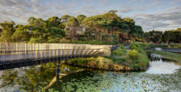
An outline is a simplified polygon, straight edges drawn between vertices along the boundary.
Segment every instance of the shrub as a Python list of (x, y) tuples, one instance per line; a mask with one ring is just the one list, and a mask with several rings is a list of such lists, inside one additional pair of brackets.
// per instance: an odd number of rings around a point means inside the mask
[(60, 39), (60, 43), (70, 43), (71, 41), (64, 38), (62, 39)]
[(40, 43), (45, 42), (44, 39), (45, 38), (39, 37), (36, 38), (32, 37), (31, 38), (29, 42), (30, 43)]
[(129, 46), (129, 49), (133, 50), (137, 50), (139, 52), (143, 52), (143, 51), (140, 44), (136, 42), (132, 42)]
[(129, 45), (129, 49), (134, 50), (134, 49), (138, 51), (139, 52), (144, 53), (144, 49), (148, 48), (149, 45), (146, 43), (133, 42)]
[(127, 56), (129, 59), (133, 60), (137, 60), (139, 58), (139, 54), (137, 50), (129, 50)]
[(119, 47), (111, 53), (113, 54), (111, 55), (115, 55), (120, 56), (126, 53), (126, 50), (124, 46), (121, 46)]

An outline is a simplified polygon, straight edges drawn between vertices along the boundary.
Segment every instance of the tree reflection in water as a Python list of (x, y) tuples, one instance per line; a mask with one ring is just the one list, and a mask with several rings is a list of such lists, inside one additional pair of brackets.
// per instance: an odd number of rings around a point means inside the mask
[(160, 92), (165, 91), (171, 91), (178, 92), (181, 88), (181, 69), (177, 70), (178, 71), (172, 74), (151, 74), (144, 72), (136, 72), (124, 73), (108, 71), (100, 71), (92, 69), (93, 70), (83, 68), (65, 65), (62, 65), (60, 68), (61, 73), (59, 77), (60, 78), (56, 77), (56, 66), (52, 63), (49, 63), (45, 64), (41, 64), (41, 65), (22, 68), (11, 69), (3, 71), (1, 76), (0, 83), (1, 81), (0, 88), (0, 92), (10, 92), (17, 91), (17, 90), (21, 92), (32, 92), (39, 91), (48, 92), (52, 92), (56, 91), (59, 92), (64, 91), (62, 92), (80, 91), (80, 92), (84, 91), (88, 92), (107, 91), (126, 91), (126, 92), (131, 90), (138, 91), (156, 91)]
[[(7, 89), (8, 92), (8, 88), (15, 88), (11, 90), (15, 91), (13, 90), (24, 91), (33, 92), (41, 89), (48, 85), (56, 75), (56, 69), (57, 67), (52, 63), (45, 63), (47, 64), (43, 64), (36, 66), (25, 67), (19, 68), (11, 69), (3, 71), (1, 77), (1, 81), (0, 88)], [(62, 65), (60, 68), (60, 70), (62, 73), (68, 71), (64, 71), (62, 70), (66, 67), (71, 68), (71, 70), (79, 69), (77, 68), (70, 67), (66, 65)]]

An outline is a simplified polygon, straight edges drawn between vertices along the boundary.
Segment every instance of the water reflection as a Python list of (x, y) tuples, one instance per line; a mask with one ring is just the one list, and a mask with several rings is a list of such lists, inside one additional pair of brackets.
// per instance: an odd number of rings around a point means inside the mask
[(150, 61), (150, 66), (146, 72), (146, 73), (153, 74), (170, 74), (174, 73), (177, 69), (181, 68), (181, 65), (177, 64), (176, 63), (172, 61), (171, 63), (171, 61), (167, 61), (160, 58), (159, 60), (154, 61)]
[(62, 79), (58, 81), (48, 89), (48, 91), (73, 92), (77, 91), (78, 92), (85, 92), (83, 91), (90, 92), (146, 92), (144, 91), (158, 92), (169, 91), (169, 90), (173, 91), (178, 92), (181, 88), (178, 84), (181, 83), (180, 77), (181, 75), (180, 74), (166, 75), (156, 75), (144, 73), (125, 73), (111, 72), (105, 71), (102, 73), (87, 71), (82, 71), (80, 72), (71, 74), (61, 78)]
[[(9, 92), (18, 91), (22, 91), (24, 92), (26, 90), (28, 92), (34, 92), (41, 89), (46, 86), (51, 82), (54, 77), (56, 77), (56, 66), (52, 63), (46, 63), (48, 64), (43, 64), (36, 66), (24, 67), (20, 68), (10, 69), (3, 71), (1, 71), (0, 84), (0, 92)], [(69, 72), (65, 70), (63, 71), (64, 68), (68, 66), (65, 65), (62, 65), (62, 67), (59, 67), (62, 73), (67, 72)], [(81, 68), (76, 68), (68, 67), (73, 71), (74, 71)]]
[[(4, 89), (1, 89), (1, 92), (10, 92), (17, 90), (21, 91), (25, 90), (28, 91), (32, 91), (32, 92), (39, 89), (44, 86), (48, 84), (50, 81), (55, 75), (55, 70), (54, 68), (50, 68), (48, 69), (46, 68), (50, 66), (46, 66), (42, 65), (40, 67), (38, 66), (33, 66), (25, 68), (19, 68), (7, 70), (3, 71), (3, 73), (1, 77), (1, 85), (0, 87)], [(12, 88), (14, 89), (11, 89)]]
[[(181, 72), (180, 65), (173, 62), (167, 62), (164, 60), (160, 59), (160, 60), (150, 62), (150, 68), (145, 72), (126, 72), (120, 73), (122, 72), (103, 71), (91, 69), (82, 68), (73, 66), (63, 65), (60, 68), (61, 73), (59, 77), (57, 79), (56, 74), (56, 66), (52, 63), (42, 64), (37, 66), (33, 66), (21, 68), (11, 69), (3, 71), (0, 71), (0, 92), (11, 92), (15, 91), (24, 92), (33, 92), (37, 91), (52, 92), (56, 91), (59, 92), (75, 92), (73, 91), (82, 92), (84, 91), (89, 92), (100, 92), (98, 91), (105, 92), (109, 91), (112, 92), (134, 92), (153, 91), (157, 92), (168, 91), (173, 91), (177, 92), (181, 90)], [(173, 72), (177, 69), (180, 69), (176, 72)]]

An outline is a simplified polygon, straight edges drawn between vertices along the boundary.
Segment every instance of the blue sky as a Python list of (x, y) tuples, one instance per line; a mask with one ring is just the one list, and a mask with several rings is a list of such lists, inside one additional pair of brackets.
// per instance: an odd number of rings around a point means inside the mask
[(164, 30), (175, 29), (179, 27), (181, 27), (181, 0), (0, 0), (0, 22), (13, 20), (14, 21), (18, 24), (19, 23), (25, 24), (27, 23), (27, 19), (32, 16), (39, 18), (40, 17), (44, 19), (45, 19), (52, 16), (56, 16), (60, 17), (65, 14), (68, 14), (74, 16), (81, 14), (88, 16), (99, 14), (103, 14), (113, 9), (114, 10), (118, 10), (118, 15), (123, 18), (128, 17), (133, 18), (136, 22), (137, 25), (141, 25), (142, 26), (144, 31), (157, 30)]

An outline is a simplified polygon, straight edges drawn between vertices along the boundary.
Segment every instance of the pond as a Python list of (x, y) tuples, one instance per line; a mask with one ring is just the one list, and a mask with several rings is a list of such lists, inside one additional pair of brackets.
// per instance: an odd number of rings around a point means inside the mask
[(139, 72), (118, 72), (108, 71), (98, 70), (86, 68), (82, 68), (73, 66), (64, 65), (60, 66), (61, 74), (69, 74), (62, 77), (60, 75), (58, 79), (56, 76), (56, 67), (53, 63), (49, 63), (35, 66), (26, 67), (11, 69), (3, 71), (0, 71), (0, 92), (33, 92), (37, 91), (52, 92), (87, 92), (137, 92), (148, 91), (161, 92), (166, 91), (179, 92), (181, 89), (181, 65), (176, 63), (176, 62), (161, 59), (157, 60), (154, 60), (150, 61), (150, 66), (147, 71)]

